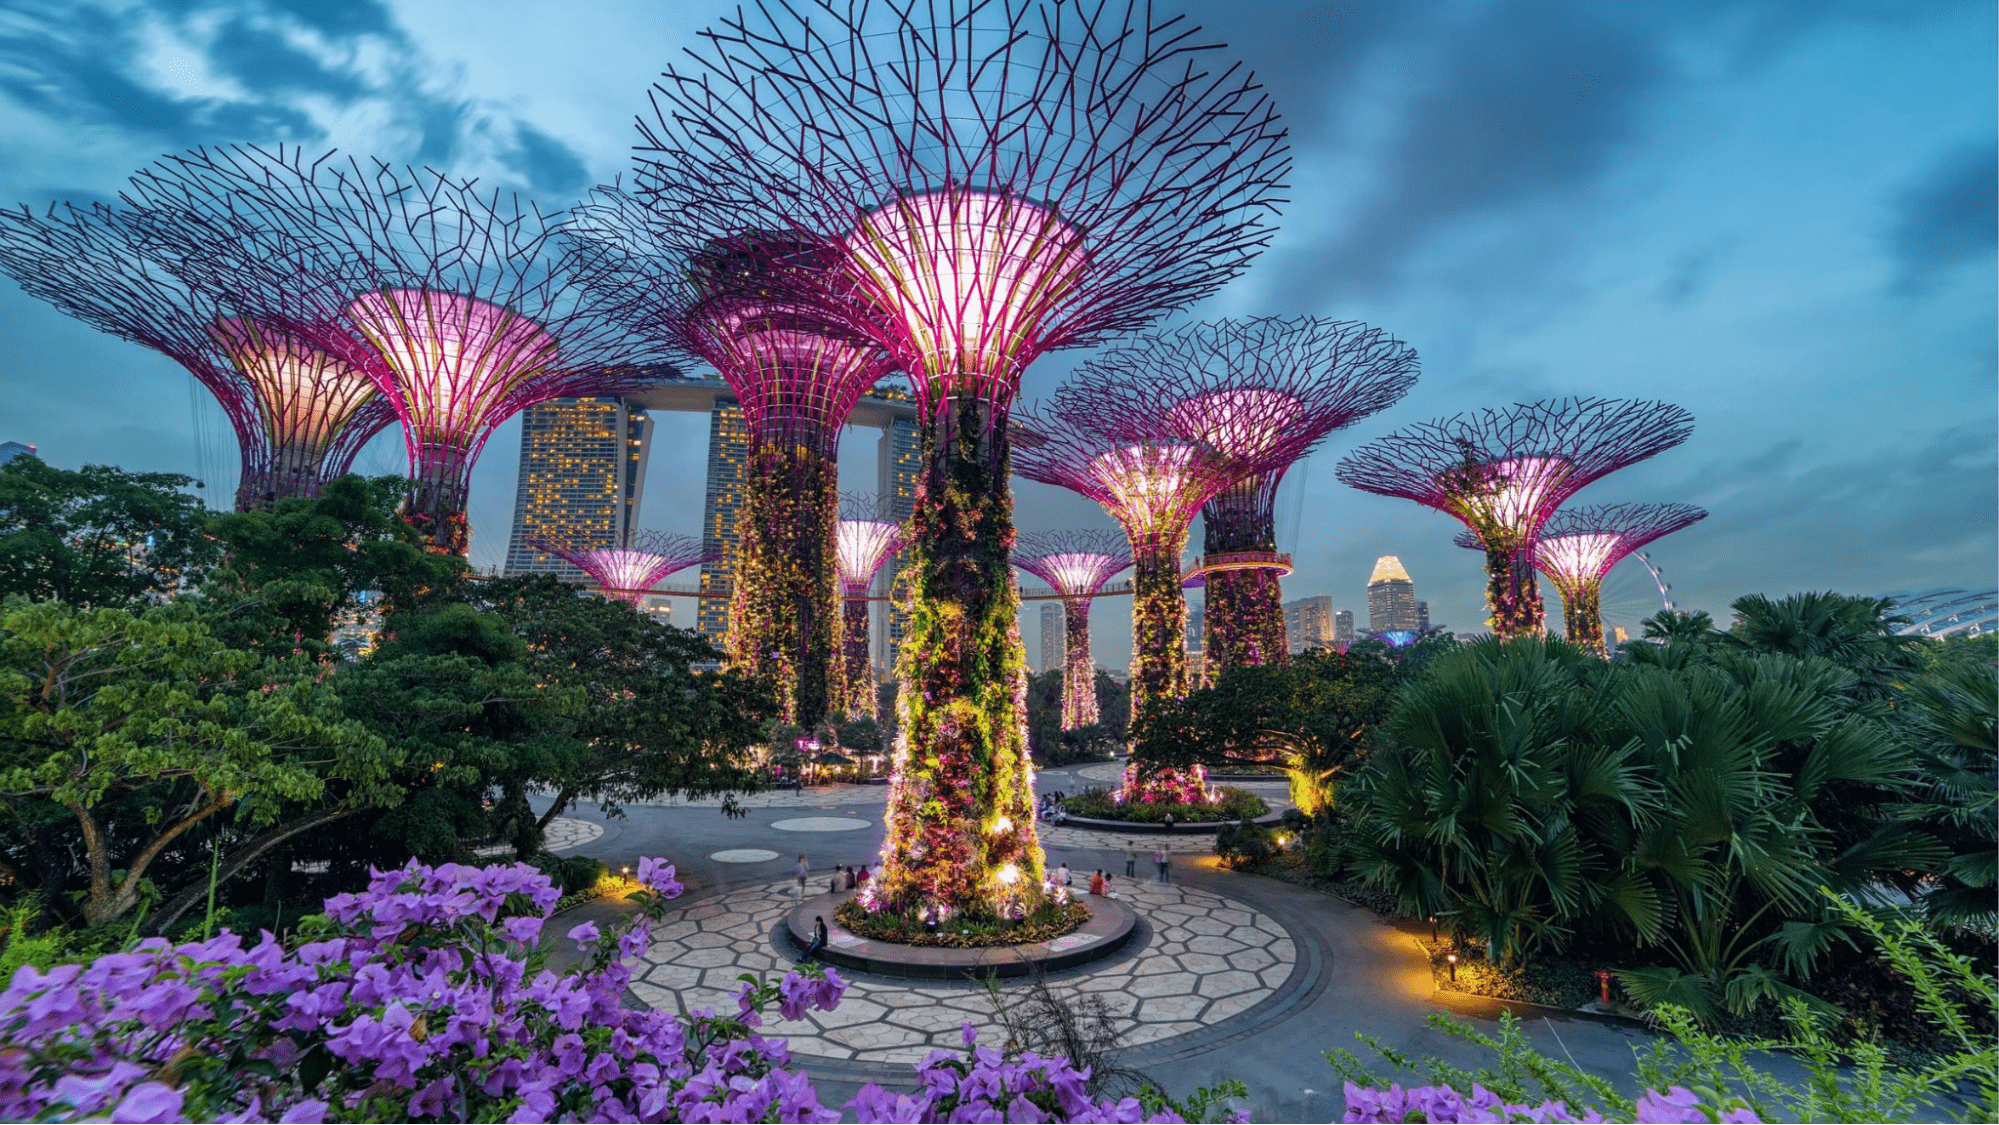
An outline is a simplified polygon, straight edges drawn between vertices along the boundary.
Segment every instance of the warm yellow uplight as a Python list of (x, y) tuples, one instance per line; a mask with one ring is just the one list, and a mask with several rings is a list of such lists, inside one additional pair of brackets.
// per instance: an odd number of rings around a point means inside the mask
[(997, 818), (993, 825), (993, 832), (1003, 834), (1009, 832), (1013, 828), (1013, 823), (1009, 817), (1003, 815)]
[(998, 877), (1001, 882), (1009, 886), (1016, 884), (1020, 878), (1020, 872), (1018, 866), (1010, 863), (999, 870)]

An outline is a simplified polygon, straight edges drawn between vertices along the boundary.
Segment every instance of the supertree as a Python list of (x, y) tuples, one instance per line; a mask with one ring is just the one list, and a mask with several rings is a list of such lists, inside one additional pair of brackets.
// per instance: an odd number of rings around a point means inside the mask
[(1217, 673), (1231, 667), (1282, 661), (1287, 654), (1280, 579), (1289, 569), (1288, 558), (1277, 554), (1274, 511), (1277, 490), (1288, 467), (1308, 455), (1330, 433), (1398, 402), (1415, 383), (1419, 364), (1414, 350), (1382, 331), (1358, 322), (1303, 317), (1238, 319), (1202, 323), (1147, 336), (1115, 348), (1104, 363), (1125, 373), (1094, 392), (1123, 401), (1099, 413), (1161, 411), (1174, 432), (1262, 468), (1235, 481), (1203, 506), (1204, 552), (1196, 568), (1205, 584), (1203, 648), (1207, 667)]
[(1016, 623), (1007, 417), (1025, 367), (1047, 350), (1094, 344), (1205, 297), (1243, 269), (1267, 240), (1289, 158), (1284, 133), (1261, 88), (1178, 18), (1155, 22), (1138, 0), (803, 0), (757, 8), (707, 33), (709, 45), (655, 88), (652, 121), (642, 121), (640, 189), (660, 211), (686, 207), (708, 232), (777, 231), (808, 239), (831, 236), (840, 251), (833, 291), (855, 310), (853, 320), (907, 372), (926, 427), (907, 565), (908, 630), (899, 664), (899, 734), (888, 806), (879, 902), (991, 913), (1031, 896), (1041, 870), (1025, 731), (1025, 665)]
[(54, 205), (40, 217), (28, 210), (0, 213), (0, 266), (28, 292), (93, 327), (158, 351), (181, 365), (218, 400), (237, 437), (242, 462), (235, 507), (246, 511), (290, 497), (316, 495), (325, 483), (348, 472), (359, 449), (397, 417), (367, 372), (276, 326), (239, 314), (228, 290), (191, 283), (171, 272), (147, 230), (174, 217), (97, 205)]
[(843, 647), (845, 700), (842, 709), (851, 718), (877, 718), (879, 709), (876, 681), (869, 650), (869, 590), (880, 570), (903, 546), (906, 529), (884, 497), (851, 495), (841, 498), (842, 514), (836, 532), (839, 573), (844, 595)]
[(1366, 444), (1343, 459), (1336, 470), (1340, 480), (1363, 491), (1407, 498), (1457, 517), (1478, 540), (1486, 554), (1488, 622), (1496, 636), (1509, 637), (1541, 633), (1545, 616), (1535, 572), (1535, 542), (1545, 522), (1569, 497), (1598, 478), (1683, 443), (1692, 433), (1692, 416), (1680, 407), (1656, 401), (1570, 398), (1486, 410), (1414, 426)]
[[(1535, 560), (1538, 570), (1554, 583), (1562, 599), (1565, 638), (1593, 650), (1600, 656), (1606, 656), (1600, 605), (1602, 582), (1619, 561), (1656, 540), (1705, 519), (1709, 513), (1697, 506), (1674, 503), (1632, 504), (1560, 508), (1543, 526), (1536, 540)], [(1483, 550), (1480, 540), (1467, 530), (1454, 539), (1458, 546)]]
[[(1130, 695), (1133, 726), (1153, 718), (1163, 702), (1185, 695), (1189, 685), (1185, 646), (1186, 608), (1181, 563), (1192, 518), (1204, 505), (1244, 475), (1266, 466), (1257, 460), (1229, 455), (1206, 442), (1181, 436), (1183, 426), (1168, 421), (1162, 409), (1134, 413), (1129, 406), (1149, 377), (1147, 370), (1124, 363), (1125, 355), (1115, 350), (1082, 365), (1074, 379), (1062, 385), (1045, 409), (1021, 412), (1016, 471), (1025, 478), (1068, 488), (1097, 501), (1123, 528), (1131, 549), (1133, 576), (1133, 650)], [(1184, 774), (1132, 760), (1124, 792), (1137, 800), (1205, 800), (1205, 787), (1198, 770)]]
[(592, 579), (605, 597), (638, 607), (655, 585), (675, 572), (713, 560), (714, 555), (698, 537), (644, 530), (634, 537), (628, 547), (597, 547), (557, 538), (537, 539), (531, 546), (572, 563)]
[(1132, 565), (1132, 553), (1126, 536), (1099, 528), (1026, 534), (1018, 540), (1012, 558), (1014, 565), (1046, 582), (1063, 600), (1065, 656), (1063, 672), (1062, 730), (1071, 730), (1096, 723), (1100, 717), (1095, 689), (1095, 668), (1089, 640), (1089, 613), (1093, 599), (1109, 579)]
[(585, 284), (619, 307), (629, 330), (673, 352), (713, 365), (741, 405), (748, 441), (737, 540), (731, 549), (731, 599), (726, 645), (732, 664), (779, 687), (783, 718), (809, 728), (855, 698), (846, 686), (836, 536), (839, 435), (858, 399), (894, 365), (883, 350), (827, 317), (826, 274), (838, 251), (823, 239), (808, 240), (764, 231), (711, 240), (690, 258), (677, 249), (704, 235), (687, 224), (698, 217), (683, 211), (658, 211), (618, 186), (605, 186), (574, 213), (565, 230), (572, 257)]
[(192, 280), (236, 292), (252, 314), (369, 373), (402, 420), (413, 486), (404, 514), (440, 552), (463, 554), (470, 542), (464, 509), (472, 466), (494, 429), (527, 406), (553, 398), (621, 394), (665, 372), (625, 331), (608, 303), (591, 299), (560, 260), (553, 240), (561, 214), (544, 214), (534, 204), (436, 171), (326, 156), (308, 160), (301, 150), (231, 146), (163, 159), (133, 178), (137, 204), (176, 219), (153, 234), (178, 257), (171, 269)]

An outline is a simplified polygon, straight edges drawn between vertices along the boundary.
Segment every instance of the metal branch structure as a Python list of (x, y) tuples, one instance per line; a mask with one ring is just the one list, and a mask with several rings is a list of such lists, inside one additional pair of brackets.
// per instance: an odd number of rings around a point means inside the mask
[[(683, 248), (691, 261), (724, 233), (754, 256), (773, 233), (835, 249), (830, 278), (795, 287), (883, 349), (908, 376), (926, 427), (907, 569), (909, 625), (898, 665), (900, 712), (880, 877), (870, 901), (897, 908), (1007, 916), (1036, 900), (1042, 872), (1025, 729), (1025, 662), (1017, 629), (1007, 419), (1024, 369), (1046, 351), (1101, 342), (1205, 297), (1241, 271), (1269, 239), (1289, 160), (1286, 136), (1262, 88), (1181, 18), (1155, 20), (1139, 0), (796, 0), (754, 6), (706, 33), (707, 43), (655, 85), (635, 189), (657, 212), (684, 215), (703, 240)], [(774, 271), (773, 285), (801, 280), (800, 271)]]
[(175, 217), (170, 212), (147, 215), (99, 204), (85, 207), (63, 204), (39, 216), (26, 209), (0, 213), (0, 267), (26, 291), (90, 326), (155, 350), (177, 362), (217, 399), (237, 436), (242, 468), (234, 502), (238, 511), (271, 505), (282, 499), (317, 495), (325, 483), (348, 472), (358, 451), (397, 416), (366, 371), (275, 325), (241, 315), (230, 290), (190, 282), (171, 272), (148, 230)]
[[(1203, 506), (1246, 474), (1265, 467), (1260, 461), (1227, 455), (1208, 443), (1182, 437), (1183, 427), (1169, 422), (1154, 397), (1151, 410), (1130, 410), (1134, 398), (1143, 399), (1144, 370), (1124, 364), (1116, 351), (1084, 364), (1042, 410), (1021, 412), (1015, 469), (1022, 477), (1071, 489), (1098, 502), (1126, 532), (1133, 561), (1133, 652), (1130, 687), (1133, 725), (1152, 719), (1163, 703), (1184, 695), (1189, 687), (1185, 646), (1186, 606), (1180, 565), (1192, 519)], [(1206, 800), (1198, 769), (1185, 776), (1133, 760), (1125, 793), (1142, 800)]]
[(1568, 398), (1490, 409), (1414, 426), (1368, 443), (1341, 460), (1336, 473), (1341, 481), (1364, 491), (1410, 499), (1460, 519), (1486, 553), (1488, 622), (1496, 636), (1507, 637), (1541, 634), (1545, 613), (1536, 576), (1536, 541), (1549, 517), (1577, 491), (1606, 475), (1681, 444), (1692, 434), (1692, 415), (1678, 406), (1656, 401), (1588, 398)]
[(301, 150), (230, 146), (163, 159), (133, 178), (133, 203), (176, 220), (149, 232), (178, 259), (169, 267), (192, 283), (235, 292), (249, 314), (369, 373), (403, 423), (413, 488), (404, 512), (439, 552), (463, 554), (470, 543), (464, 508), (471, 469), (492, 431), (523, 408), (549, 399), (623, 393), (658, 378), (666, 369), (627, 334), (610, 305), (592, 298), (561, 263), (554, 239), (561, 215), (541, 212), (533, 203), (435, 171), (327, 155), (309, 160)]
[(1100, 717), (1095, 687), (1095, 667), (1089, 640), (1089, 613), (1093, 599), (1107, 581), (1133, 564), (1129, 540), (1119, 533), (1099, 528), (1025, 534), (1017, 541), (1012, 557), (1013, 564), (1047, 583), (1061, 598), (1064, 611), (1064, 642), (1062, 729), (1071, 730), (1095, 724)]
[(891, 504), (882, 497), (849, 495), (841, 498), (841, 516), (835, 532), (840, 579), (844, 596), (843, 614), (844, 712), (849, 718), (880, 717), (876, 679), (869, 651), (869, 590), (883, 566), (901, 549), (907, 536), (904, 524), (894, 516)]
[(1096, 393), (1116, 397), (1120, 408), (1135, 413), (1162, 411), (1172, 431), (1262, 468), (1237, 480), (1203, 506), (1204, 542), (1199, 568), (1204, 584), (1204, 664), (1215, 674), (1232, 667), (1282, 662), (1287, 654), (1280, 579), (1289, 569), (1289, 559), (1277, 553), (1274, 511), (1277, 491), (1285, 472), (1333, 432), (1397, 403), (1414, 386), (1420, 365), (1413, 348), (1361, 322), (1300, 317), (1236, 319), (1200, 323), (1143, 337), (1112, 349), (1101, 363), (1124, 373)]
[(636, 610), (653, 587), (675, 572), (714, 560), (714, 553), (705, 547), (701, 537), (642, 530), (628, 547), (589, 547), (558, 539), (536, 540), (533, 547), (572, 563), (591, 578), (603, 596), (632, 605)]
[(733, 545), (727, 649), (732, 665), (778, 686), (784, 719), (809, 728), (872, 690), (873, 675), (849, 691), (835, 539), (839, 435), (859, 398), (893, 367), (883, 349), (828, 321), (827, 270), (837, 251), (824, 242), (776, 234), (742, 235), (710, 241), (688, 258), (684, 248), (703, 237), (684, 212), (660, 212), (616, 185), (599, 188), (565, 225), (570, 260), (585, 285), (618, 308), (629, 332), (712, 366), (729, 386), (742, 412), (749, 441), (737, 542)]
[[(1601, 610), (1602, 583), (1617, 563), (1654, 541), (1705, 519), (1709, 513), (1696, 506), (1677, 503), (1633, 503), (1603, 506), (1582, 506), (1560, 509), (1545, 523), (1536, 541), (1536, 566), (1556, 587), (1562, 599), (1565, 638), (1606, 657)], [(1460, 547), (1484, 549), (1479, 539), (1467, 530), (1453, 540)]]

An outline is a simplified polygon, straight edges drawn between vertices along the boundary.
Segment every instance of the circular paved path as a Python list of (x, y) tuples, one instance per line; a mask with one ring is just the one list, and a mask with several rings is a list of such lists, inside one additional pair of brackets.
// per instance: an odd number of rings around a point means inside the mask
[[(1148, 925), (1151, 933), (1133, 936), (1135, 952), (1049, 976), (1057, 996), (1101, 996), (1130, 1046), (1161, 1043), (1237, 1017), (1272, 997), (1294, 973), (1297, 949), (1281, 924), (1254, 908), (1210, 891), (1175, 884), (1131, 883), (1118, 891)], [(731, 1011), (740, 973), (779, 974), (796, 960), (790, 947), (773, 947), (773, 930), (795, 903), (789, 882), (730, 888), (694, 899), (654, 930), (654, 942), (631, 989), (643, 1003), (682, 1014), (702, 1007)], [(787, 1038), (795, 1054), (874, 1063), (919, 1062), (935, 1048), (958, 1050), (962, 1025), (971, 1024), (991, 1043), (999, 1032), (989, 995), (978, 984), (918, 981), (843, 972), (851, 986), (835, 1012), (812, 1012), (799, 1021), (772, 1020), (764, 1033)]]

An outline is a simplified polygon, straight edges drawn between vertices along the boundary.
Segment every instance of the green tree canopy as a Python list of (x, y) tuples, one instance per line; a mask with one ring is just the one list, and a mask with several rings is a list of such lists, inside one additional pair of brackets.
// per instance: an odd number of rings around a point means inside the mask
[(205, 532), (209, 515), (199, 499), (184, 491), (194, 480), (178, 474), (125, 472), (108, 466), (88, 466), (76, 471), (53, 468), (32, 455), (21, 455), (0, 467), (0, 596), (17, 595), (32, 601), (59, 601), (86, 607), (134, 607), (196, 585), (221, 551)]

